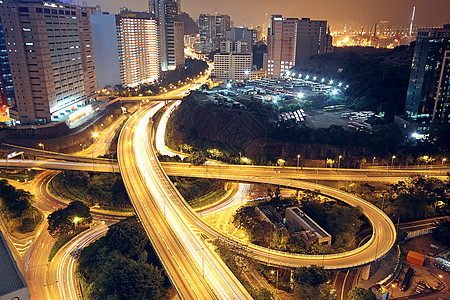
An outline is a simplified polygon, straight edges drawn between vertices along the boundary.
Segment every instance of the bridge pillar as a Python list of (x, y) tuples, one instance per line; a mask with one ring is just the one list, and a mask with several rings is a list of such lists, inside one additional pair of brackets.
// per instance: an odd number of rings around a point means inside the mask
[(368, 265), (364, 267), (363, 267), (361, 271), (361, 279), (364, 280), (368, 280), (370, 277), (370, 266), (372, 265)]

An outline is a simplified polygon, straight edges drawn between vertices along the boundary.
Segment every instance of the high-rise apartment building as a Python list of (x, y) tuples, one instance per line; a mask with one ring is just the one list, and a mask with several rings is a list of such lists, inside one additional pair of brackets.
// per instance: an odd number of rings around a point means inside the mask
[(441, 28), (429, 28), (419, 29), (417, 36), (413, 57), (405, 108), (405, 117), (410, 121), (415, 122), (419, 132), (426, 132), (431, 123), (441, 121), (450, 122), (450, 116), (450, 24), (446, 24)]
[(269, 29), (268, 30), (268, 77), (278, 77), (297, 64), (313, 55), (331, 52), (331, 37), (327, 32), (327, 21), (317, 21), (306, 18), (299, 19), (295, 18), (284, 18), (280, 15), (272, 15)]
[(255, 42), (255, 36), (256, 36), (254, 31), (246, 28), (231, 28), (226, 31), (225, 36), (225, 40), (221, 42), (220, 47), (220, 53), (247, 53), (252, 52), (252, 48)]
[(197, 22), (199, 29), (200, 38), (201, 52), (205, 53), (209, 53), (216, 50), (220, 50), (220, 45), (223, 40), (225, 40), (226, 31), (231, 28), (231, 21), (229, 15), (221, 15), (217, 14), (213, 15), (205, 14), (200, 14), (199, 18)]
[(254, 30), (242, 27), (235, 27), (227, 30), (225, 34), (225, 39), (231, 41), (235, 42), (239, 41), (243, 41), (249, 44), (249, 45), (253, 45), (255, 42), (255, 38), (256, 36)]
[(184, 66), (184, 26), (183, 22), (179, 22), (178, 19), (179, 6), (180, 2), (168, 0), (155, 0), (155, 14), (159, 22), (159, 32), (161, 48), (161, 67), (162, 71), (172, 70)]
[(227, 54), (218, 54), (214, 55), (214, 68), (212, 76), (214, 80), (220, 81), (233, 80), (244, 80), (250, 78), (250, 73), (252, 69), (253, 57), (252, 53), (239, 53), (229, 53)]
[(268, 30), (268, 56), (267, 71), (269, 77), (279, 77), (295, 65), (296, 60), (298, 20), (297, 18), (282, 18), (282, 16), (272, 16), (269, 29)]
[(142, 84), (152, 82), (159, 79), (161, 67), (160, 58), (160, 52), (158, 30), (158, 21), (148, 14), (144, 15), (141, 13), (137, 14), (130, 12), (125, 12), (118, 15), (112, 15), (105, 13), (97, 13), (90, 16), (94, 46), (94, 56), (96, 57), (97, 77), (99, 87), (118, 85), (133, 87)]
[[(96, 85), (96, 78), (88, 11), (80, 7), (60, 2), (54, 2), (35, 0), (2, 0), (0, 4), (1, 32), (0, 37), (1, 68), (3, 80), (2, 85), (3, 93), (11, 107), (11, 118), (19, 124), (43, 124), (53, 121), (59, 121), (67, 119), (70, 113), (86, 105), (95, 97)], [(10, 88), (12, 80), (13, 90)]]
[(297, 41), (296, 60), (296, 64), (314, 55), (327, 53), (327, 39), (330, 37), (327, 37), (327, 21), (315, 20), (310, 20), (310, 18), (303, 18), (298, 20), (297, 31)]

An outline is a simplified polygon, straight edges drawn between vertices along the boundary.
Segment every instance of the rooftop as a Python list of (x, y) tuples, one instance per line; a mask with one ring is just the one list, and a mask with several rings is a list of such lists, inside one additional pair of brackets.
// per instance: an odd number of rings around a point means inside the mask
[(23, 277), (19, 270), (5, 239), (1, 231), (0, 232), (0, 279), (0, 296), (8, 294), (20, 289), (27, 287), (27, 286)]
[(312, 233), (316, 234), (319, 238), (323, 238), (331, 236), (307, 215), (297, 207), (292, 207), (287, 209), (291, 211), (302, 221), (302, 223), (306, 225)]

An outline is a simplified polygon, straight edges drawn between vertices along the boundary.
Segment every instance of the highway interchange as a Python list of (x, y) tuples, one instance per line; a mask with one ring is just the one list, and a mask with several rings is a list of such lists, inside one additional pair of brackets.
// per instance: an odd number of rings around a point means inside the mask
[[(141, 109), (130, 118), (120, 137), (118, 149), (119, 166), (128, 192), (138, 215), (173, 284), (182, 299), (242, 299), (251, 298), (211, 247), (209, 240), (219, 238), (240, 249), (247, 255), (270, 265), (292, 267), (314, 264), (321, 265), (329, 269), (340, 269), (367, 264), (383, 256), (393, 245), (396, 235), (394, 225), (382, 211), (358, 197), (327, 187), (296, 179), (310, 180), (314, 179), (367, 181), (374, 180), (382, 181), (397, 176), (403, 178), (418, 172), (414, 170), (347, 170), (307, 169), (239, 166), (208, 165), (196, 167), (185, 164), (165, 163), (162, 168), (156, 157), (154, 145), (156, 127), (151, 120), (152, 115), (164, 105), (153, 103)], [(171, 175), (215, 178), (245, 182), (270, 183), (290, 188), (309, 189), (320, 189), (323, 194), (345, 201), (351, 205), (360, 207), (373, 226), (373, 234), (368, 243), (357, 249), (344, 253), (329, 255), (313, 256), (284, 253), (244, 243), (228, 235), (225, 231), (214, 228), (189, 207), (165, 174)], [(76, 289), (67, 282), (73, 282), (73, 278), (64, 278), (64, 271), (73, 270), (73, 257), (69, 254), (81, 244), (100, 236), (106, 232), (106, 226), (100, 225), (66, 246), (57, 256), (50, 269), (43, 272), (28, 271), (26, 278), (32, 277), (32, 281), (43, 281), (37, 285), (47, 287), (50, 292), (41, 292), (40, 288), (30, 289), (39, 291), (35, 295), (39, 299), (52, 295), (52, 299), (66, 299), (76, 297), (72, 292)], [(88, 163), (37, 161), (2, 161), (0, 163), (3, 167), (8, 164), (26, 168), (31, 167), (60, 170), (65, 169), (92, 170), (108, 172), (118, 171), (117, 165)], [(43, 261), (45, 255), (36, 250), (50, 242), (46, 229), (43, 227), (27, 259), (29, 269), (39, 269), (39, 263)], [(223, 206), (201, 214), (206, 214), (241, 205), (243, 198), (236, 197)], [(49, 195), (43, 196), (42, 209), (48, 213), (61, 206), (55, 206), (54, 199), (44, 200)], [(40, 191), (54, 172), (47, 172), (42, 175), (45, 179), (37, 181)], [(428, 170), (429, 176), (444, 175), (446, 170)], [(82, 154), (96, 156), (105, 149), (101, 148)], [(57, 291), (53, 291), (53, 286), (58, 286)], [(40, 195), (45, 195), (47, 191), (41, 191)], [(104, 214), (97, 217), (107, 219)]]

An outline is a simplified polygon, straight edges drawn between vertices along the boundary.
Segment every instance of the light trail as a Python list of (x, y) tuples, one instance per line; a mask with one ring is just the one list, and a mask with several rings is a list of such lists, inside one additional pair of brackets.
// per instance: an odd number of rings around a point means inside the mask
[(120, 137), (119, 162), (126, 186), (138, 214), (170, 278), (181, 298), (186, 299), (196, 298), (201, 299), (211, 298), (230, 299), (249, 299), (250, 297), (243, 287), (218, 256), (200, 237), (196, 224), (192, 224), (187, 217), (183, 200), (160, 166), (147, 133), (148, 122), (150, 118), (161, 106), (160, 105), (138, 115), (128, 127), (136, 129), (134, 133), (124, 131)]

